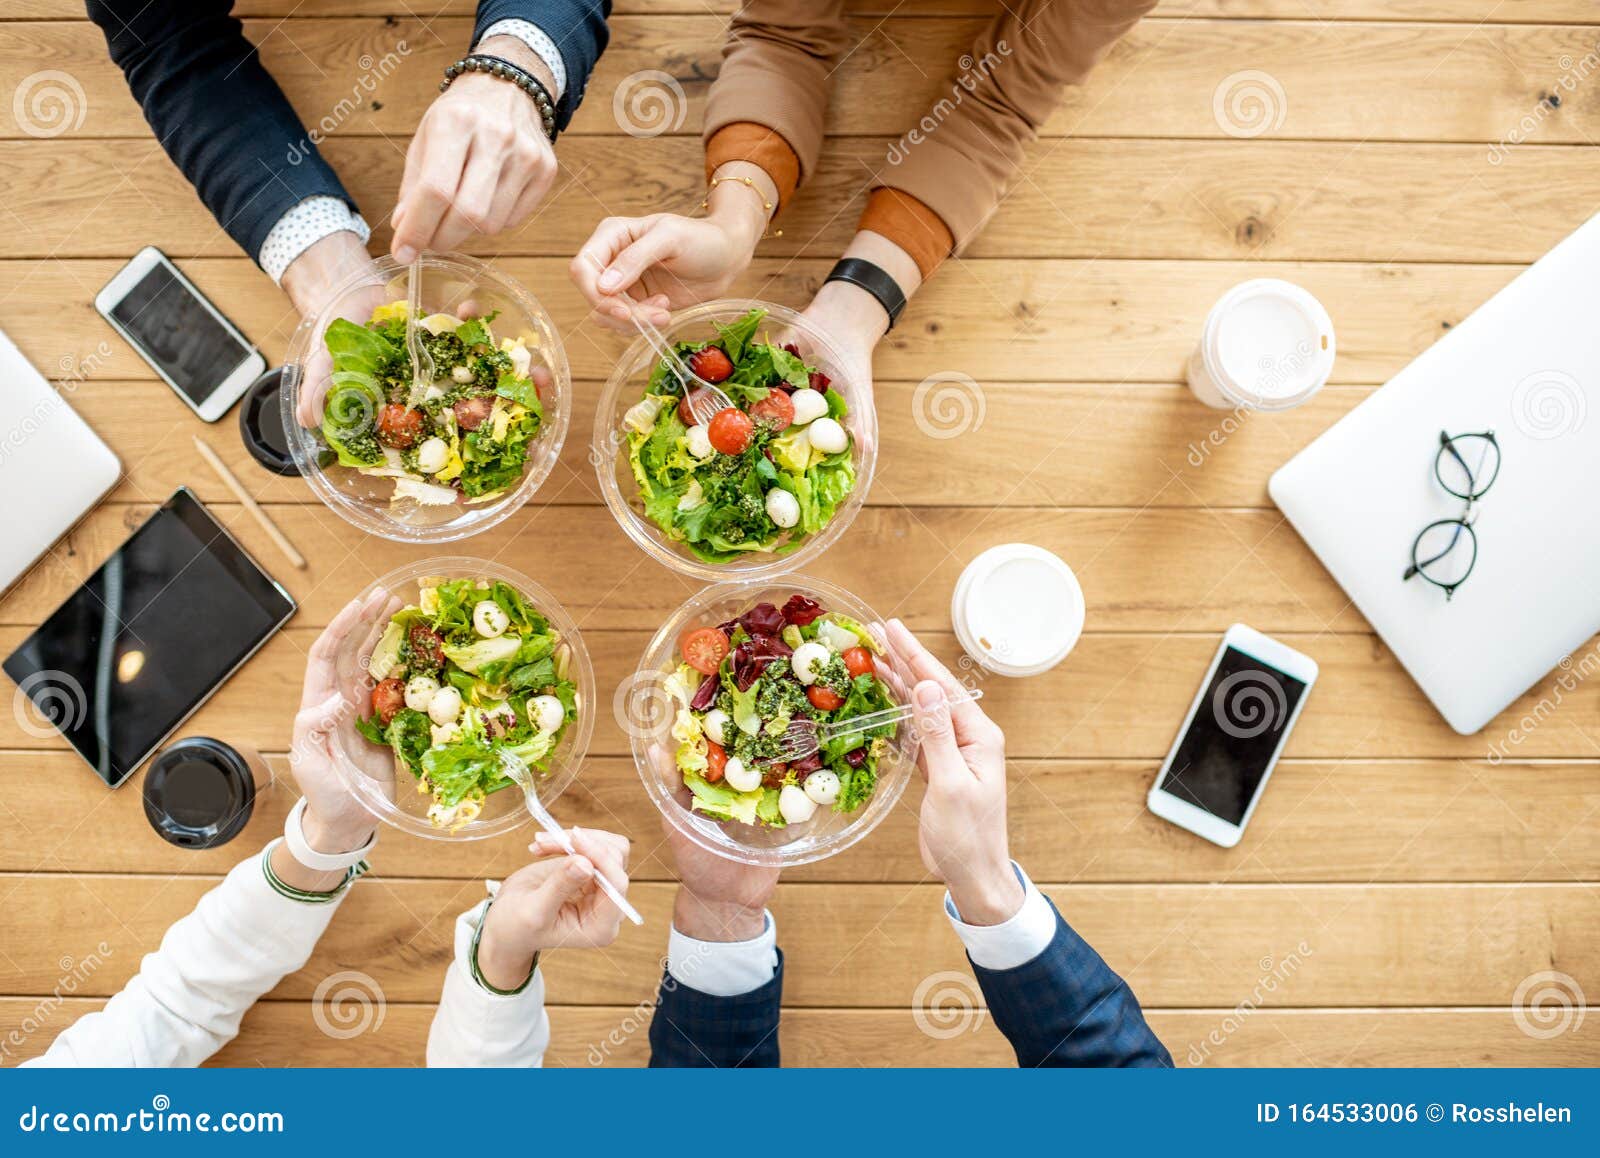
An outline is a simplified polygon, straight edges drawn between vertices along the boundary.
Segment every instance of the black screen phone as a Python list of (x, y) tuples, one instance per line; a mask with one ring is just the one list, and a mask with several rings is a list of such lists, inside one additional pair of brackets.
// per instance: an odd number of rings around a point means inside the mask
[(223, 529), (187, 489), (179, 489), (3, 663), (5, 672), (31, 701), (32, 727), (55, 726), (111, 788), (119, 785), (254, 652), (294, 614), (296, 603)]

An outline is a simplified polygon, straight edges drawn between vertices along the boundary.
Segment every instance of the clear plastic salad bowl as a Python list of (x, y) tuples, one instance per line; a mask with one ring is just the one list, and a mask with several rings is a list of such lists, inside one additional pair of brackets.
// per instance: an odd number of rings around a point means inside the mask
[(842, 423), (851, 436), (856, 476), (854, 487), (823, 528), (789, 551), (751, 551), (723, 564), (698, 559), (685, 543), (669, 538), (645, 513), (629, 460), (623, 415), (641, 399), (658, 355), (641, 335), (622, 354), (598, 401), (590, 455), (605, 502), (627, 536), (668, 568), (708, 581), (774, 576), (802, 567), (822, 553), (846, 531), (866, 499), (876, 462), (877, 427), (868, 381), (824, 331), (786, 307), (756, 300), (728, 299), (700, 305), (677, 314), (661, 332), (667, 343), (708, 341), (717, 338), (716, 325), (734, 322), (755, 308), (766, 311), (759, 334), (777, 344), (793, 342), (807, 362), (830, 377), (829, 389), (839, 391), (850, 408)]
[[(422, 837), (445, 840), (475, 840), (500, 835), (531, 821), (521, 790), (514, 785), (489, 793), (477, 817), (452, 831), (433, 824), (426, 815), (432, 799), (408, 770), (398, 766), (392, 752), (364, 738), (355, 727), (354, 713), (342, 715), (330, 738), (330, 750), (340, 776), (369, 812), (391, 826)], [(361, 594), (362, 601), (382, 587), (403, 605), (416, 603), (420, 578), (500, 580), (518, 590), (560, 633), (570, 652), (567, 677), (577, 685), (578, 717), (570, 723), (551, 756), (548, 775), (535, 779), (540, 800), (548, 809), (576, 777), (592, 736), (595, 696), (592, 663), (573, 620), (548, 591), (523, 574), (501, 564), (465, 557), (436, 557), (402, 567), (380, 578)], [(364, 670), (373, 639), (359, 633), (348, 638), (336, 660), (340, 670)], [(371, 716), (370, 702), (358, 703), (359, 715)], [(388, 619), (386, 614), (376, 627), (379, 632)]]
[(538, 435), (528, 444), (528, 458), (520, 482), (493, 502), (427, 506), (410, 501), (391, 503), (395, 479), (369, 476), (339, 464), (318, 430), (301, 427), (296, 414), (302, 391), (324, 391), (332, 365), (325, 354), (324, 331), (338, 317), (365, 324), (375, 305), (407, 299), (407, 267), (387, 257), (376, 260), (376, 272), (360, 271), (340, 286), (317, 317), (306, 320), (293, 335), (287, 357), (281, 401), (284, 425), (295, 464), (319, 498), (338, 515), (365, 532), (400, 542), (436, 544), (458, 540), (494, 527), (523, 505), (552, 472), (569, 429), (573, 389), (564, 349), (547, 312), (523, 286), (478, 260), (459, 255), (423, 254), (420, 284), (423, 313), (457, 313), (466, 305), (476, 317), (499, 311), (491, 325), (496, 340), (523, 338), (532, 354), (532, 366), (548, 369), (552, 382), (542, 395), (543, 419)]
[[(806, 576), (792, 575), (769, 581), (726, 582), (702, 590), (671, 615), (649, 642), (636, 672), (617, 693), (614, 706), (618, 720), (630, 737), (636, 766), (648, 794), (669, 823), (701, 847), (740, 863), (783, 868), (810, 863), (838, 854), (866, 837), (896, 806), (912, 775), (918, 748), (916, 733), (908, 723), (900, 725), (878, 764), (878, 781), (870, 798), (853, 813), (840, 813), (824, 807), (802, 825), (773, 828), (712, 819), (689, 808), (691, 797), (673, 758), (678, 744), (670, 735), (678, 704), (666, 691), (662, 680), (681, 662), (680, 642), (688, 633), (734, 619), (762, 601), (781, 606), (796, 593), (868, 625), (882, 624), (873, 610), (854, 595), (832, 584)], [(906, 690), (915, 683), (897, 657), (887, 654), (877, 657), (878, 670), (896, 703), (905, 703)]]

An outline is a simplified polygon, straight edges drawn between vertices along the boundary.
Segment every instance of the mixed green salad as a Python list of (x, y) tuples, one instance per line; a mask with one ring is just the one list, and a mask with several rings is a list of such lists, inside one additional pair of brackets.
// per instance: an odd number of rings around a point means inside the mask
[(395, 479), (393, 502), (438, 505), (491, 502), (521, 480), (530, 444), (540, 431), (543, 413), (530, 350), (523, 338), (495, 340), (491, 327), (495, 314), (467, 319), (439, 312), (417, 319), (418, 337), (435, 365), (433, 382), (415, 382), (406, 346), (407, 302), (395, 301), (378, 307), (364, 326), (341, 318), (328, 324), (324, 339), (333, 367), (320, 432), (341, 465), (371, 476)]
[(501, 581), (426, 578), (419, 581), (418, 603), (402, 608), (390, 620), (371, 657), (368, 673), (377, 681), (371, 696), (372, 717), (357, 719), (357, 728), (368, 741), (391, 748), (397, 763), (417, 779), (417, 792), (433, 796), (427, 814), (434, 825), (454, 831), (477, 817), (487, 796), (515, 783), (501, 772), (500, 751), (509, 749), (539, 775), (547, 772), (551, 755), (581, 708), (575, 683), (567, 677), (571, 650), (548, 620), (517, 590)]
[[(882, 647), (863, 625), (797, 593), (780, 608), (765, 601), (730, 622), (693, 631), (680, 643), (683, 661), (665, 680), (678, 705), (672, 729), (678, 770), (691, 793), (693, 810), (718, 819), (768, 827), (805, 824), (822, 807), (850, 814), (872, 797), (880, 763), (896, 728), (893, 723), (851, 729), (850, 720), (895, 706), (875, 664)], [(785, 735), (796, 720), (815, 721), (821, 742), (817, 752), (785, 764), (782, 760)]]
[(826, 374), (807, 364), (793, 345), (781, 346), (756, 338), (766, 311), (755, 309), (731, 324), (717, 326), (718, 336), (708, 343), (676, 342), (675, 351), (697, 377), (720, 387), (733, 403), (703, 425), (697, 424), (682, 380), (665, 358), (654, 367), (643, 397), (624, 415), (629, 458), (646, 514), (669, 539), (683, 542), (700, 560), (724, 563), (748, 552), (789, 552), (827, 525), (855, 485), (852, 437), (842, 422), (849, 408)]

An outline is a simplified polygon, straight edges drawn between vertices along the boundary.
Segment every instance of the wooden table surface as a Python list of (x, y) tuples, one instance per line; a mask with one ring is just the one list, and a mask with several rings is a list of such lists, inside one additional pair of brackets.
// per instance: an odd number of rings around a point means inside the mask
[[(1268, 474), (1596, 210), (1600, 178), (1600, 15), (1589, 0), (1170, 0), (1134, 31), (1046, 126), (1013, 193), (966, 256), (943, 269), (877, 354), (881, 462), (868, 509), (815, 569), (924, 633), (955, 663), (946, 607), (959, 569), (986, 546), (1023, 538), (1055, 550), (1078, 571), (1089, 605), (1086, 635), (1057, 671), (1028, 681), (988, 680), (989, 707), (1008, 732), (1014, 853), (1136, 992), (1180, 1065), (1589, 1064), (1600, 1062), (1600, 1019), (1556, 1014), (1542, 1000), (1600, 995), (1600, 682), (1579, 683), (1506, 762), (1490, 763), (1489, 746), (1552, 691), (1548, 679), (1475, 738), (1452, 733), (1266, 498)], [(295, 480), (268, 476), (241, 449), (233, 415), (207, 431), (92, 310), (92, 295), (136, 248), (158, 244), (275, 360), (295, 322), (284, 298), (216, 226), (154, 142), (79, 0), (12, 0), (0, 36), (0, 203), (0, 324), (124, 460), (118, 489), (0, 602), (0, 650), (8, 651), (179, 484), (190, 485), (301, 602), (297, 617), (183, 729), (283, 753), (307, 645), (336, 608), (373, 578), (420, 553), (351, 531)], [(556, 953), (548, 964), (556, 1065), (637, 1064), (668, 925), (673, 876), (609, 701), (655, 624), (692, 589), (632, 548), (601, 506), (585, 451), (594, 395), (623, 343), (585, 323), (565, 262), (599, 217), (696, 205), (701, 181), (698, 123), (731, 0), (618, 0), (610, 47), (561, 151), (559, 191), (519, 233), (470, 246), (531, 288), (556, 315), (581, 390), (561, 469), (495, 539), (464, 544), (533, 573), (578, 618), (602, 689), (590, 762), (557, 809), (566, 821), (620, 829), (636, 840), (637, 900), (648, 920), (603, 955)], [(24, 1059), (123, 984), (168, 927), (233, 863), (277, 833), (295, 792), (280, 785), (230, 847), (196, 855), (165, 846), (143, 822), (137, 781), (111, 794), (59, 742), (0, 716), (0, 1061)], [(783, 1048), (793, 1064), (1005, 1064), (1010, 1051), (981, 1015), (933, 1023), (916, 1006), (974, 991), (915, 848), (916, 788), (877, 833), (847, 854), (788, 875), (775, 905), (788, 962)], [(217, 1061), (237, 1065), (419, 1064), (457, 913), (520, 861), (521, 838), (447, 846), (386, 831), (373, 874), (348, 900), (311, 961), (257, 1006)], [(469, 41), (470, 0), (422, 17), (397, 0), (239, 0), (248, 34), (309, 124), (332, 118), (326, 151), (373, 222), (391, 208), (406, 144), (441, 70)], [(850, 233), (870, 165), (933, 99), (988, 8), (984, 0), (856, 1), (859, 47), (838, 72), (825, 161), (739, 290), (803, 305)], [(1243, 843), (1222, 851), (1151, 816), (1143, 797), (1223, 628), (1240, 620), (1316, 657), (1324, 674)], [(1341, 348), (1331, 384), (1302, 409), (1223, 426), (1181, 386), (1183, 363), (1212, 301), (1239, 279), (1283, 275), (1312, 290), (1333, 314)], [(638, 71), (666, 70), (687, 94), (683, 123), (653, 139), (620, 132), (612, 96)], [(296, 573), (192, 451), (202, 431), (313, 563)], [(935, 374), (970, 376), (960, 408), (918, 421), (917, 384)], [(381, 1002), (345, 1036), (318, 1032), (333, 994), (353, 989)], [(67, 93), (66, 122), (20, 124), (24, 94), (48, 83)], [(1247, 124), (1225, 98), (1242, 85), (1266, 102)]]

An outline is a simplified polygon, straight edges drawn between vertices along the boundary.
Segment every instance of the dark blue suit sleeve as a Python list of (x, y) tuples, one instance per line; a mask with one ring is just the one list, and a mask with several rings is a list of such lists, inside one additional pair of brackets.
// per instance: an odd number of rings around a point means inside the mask
[(1145, 1021), (1139, 1002), (1128, 986), (1066, 922), (1052, 903), (1058, 925), (1050, 945), (1033, 960), (1006, 971), (973, 967), (995, 1023), (1014, 1047), (1020, 1067), (1054, 1066), (1107, 1067), (1129, 1066), (1172, 1067), (1172, 1058)]
[(713, 996), (678, 983), (670, 974), (664, 974), (649, 1031), (651, 1068), (774, 1068), (780, 1066), (779, 1033), (783, 966), (781, 950), (772, 981), (755, 991), (731, 997)]
[(608, 43), (607, 19), (611, 8), (610, 0), (480, 0), (477, 9), (474, 38), (475, 44), (490, 25), (504, 19), (522, 19), (537, 26), (554, 41), (561, 54), (566, 73), (566, 88), (557, 107), (556, 127), (559, 131), (566, 128), (583, 97), (590, 75)]
[(160, 144), (193, 186), (218, 223), (254, 259), (272, 227), (289, 208), (312, 195), (336, 196), (355, 207), (336, 176), (318, 153), (284, 94), (263, 66), (232, 13), (232, 0), (87, 0), (88, 15), (105, 32), (112, 60), (121, 68)]

